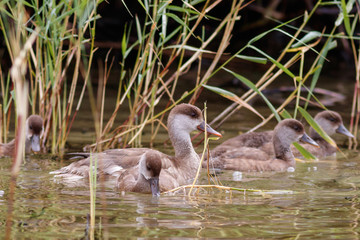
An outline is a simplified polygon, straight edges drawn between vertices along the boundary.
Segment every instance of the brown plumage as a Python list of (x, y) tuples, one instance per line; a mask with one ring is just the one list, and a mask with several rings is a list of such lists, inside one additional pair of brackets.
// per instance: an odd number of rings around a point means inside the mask
[[(36, 115), (32, 115), (27, 118), (26, 123), (25, 130), (26, 128), (25, 138), (26, 136), (25, 145), (25, 151), (26, 153), (30, 153), (32, 151), (36, 152), (40, 151), (40, 139), (43, 129), (43, 120), (40, 116)], [(8, 143), (4, 144), (0, 144), (0, 157), (7, 156), (13, 156), (15, 149), (15, 139), (14, 139)]]
[[(163, 182), (160, 176), (160, 187), (165, 190), (173, 186), (188, 184), (190, 180), (194, 178), (199, 164), (200, 160), (192, 145), (190, 137), (190, 132), (199, 129), (203, 131), (204, 125), (203, 117), (200, 109), (190, 104), (180, 104), (172, 109), (168, 117), (168, 130), (169, 136), (175, 150), (175, 156), (170, 156), (152, 149), (144, 148), (113, 149), (92, 155), (98, 160), (98, 172), (113, 176), (120, 173), (122, 169), (137, 166), (143, 154), (149, 151), (155, 151), (159, 154), (161, 161), (161, 176), (166, 173), (170, 175)], [(73, 175), (88, 177), (90, 160), (87, 158), (73, 163), (57, 171), (51, 172), (58, 177)], [(207, 132), (215, 135), (222, 136), (217, 132), (207, 125)], [(171, 182), (170, 187), (161, 187), (161, 186), (165, 186), (166, 182)]]
[(148, 151), (141, 156), (138, 166), (127, 169), (121, 174), (117, 180), (117, 185), (120, 191), (125, 191), (145, 193), (152, 193), (153, 196), (159, 196), (160, 194), (159, 179), (162, 165), (160, 155), (155, 151)]
[[(211, 151), (210, 160), (210, 166), (215, 168), (245, 171), (285, 171), (290, 167), (295, 167), (295, 160), (290, 148), (291, 143), (296, 141), (303, 140), (315, 145), (317, 144), (305, 133), (303, 125), (299, 121), (292, 119), (285, 119), (278, 123), (273, 132), (272, 141), (272, 147), (275, 153), (275, 157), (267, 152), (268, 150), (264, 149), (262, 150), (258, 148), (260, 143), (268, 136), (269, 132), (265, 134), (265, 138), (259, 137), (259, 141), (252, 142), (252, 147), (234, 147), (224, 146)], [(260, 134), (255, 136), (261, 136)]]

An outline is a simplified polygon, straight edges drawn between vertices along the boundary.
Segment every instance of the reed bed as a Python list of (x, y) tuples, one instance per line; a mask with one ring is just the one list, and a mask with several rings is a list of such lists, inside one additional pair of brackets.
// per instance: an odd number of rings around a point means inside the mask
[[(326, 2), (318, 1), (310, 12), (279, 25), (254, 37), (238, 51), (232, 54), (225, 52), (231, 41), (235, 23), (241, 21), (241, 11), (253, 2), (233, 0), (228, 13), (223, 19), (217, 19), (211, 16), (211, 11), (219, 6), (222, 1), (202, 1), (190, 3), (183, 2), (181, 7), (168, 2), (156, 1), (139, 1), (145, 13), (145, 18), (140, 22), (138, 15), (133, 15), (134, 22), (127, 23), (122, 34), (120, 70), (118, 84), (118, 91), (114, 109), (109, 119), (104, 119), (107, 83), (114, 63), (110, 50), (105, 59), (98, 62), (99, 76), (97, 90), (93, 86), (92, 76), (93, 59), (97, 49), (95, 45), (96, 20), (102, 16), (97, 15), (97, 7), (103, 1), (72, 1), (68, 4), (64, 1), (60, 1), (55, 4), (40, 4), (35, 1), (28, 2), (20, 1), (16, 3), (4, 2), (1, 14), (0, 24), (8, 52), (10, 61), (14, 63), (14, 49), (20, 49), (26, 39), (37, 29), (38, 35), (27, 56), (26, 78), (29, 84), (29, 112), (39, 114), (45, 118), (45, 131), (43, 137), (43, 145), (48, 147), (53, 154), (61, 154), (64, 150), (72, 125), (83, 102), (85, 91), (89, 93), (89, 100), (94, 118), (96, 142), (89, 147), (98, 150), (113, 147), (138, 146), (142, 144), (141, 133), (146, 126), (150, 126), (152, 135), (150, 145), (163, 125), (164, 114), (175, 105), (185, 100), (195, 104), (202, 91), (213, 91), (235, 102), (210, 122), (217, 128), (243, 106), (259, 116), (262, 120), (251, 132), (264, 125), (272, 118), (281, 119), (279, 113), (284, 111), (290, 102), (296, 102), (290, 117), (297, 117), (300, 101), (305, 101), (304, 111), (310, 103), (326, 108), (318, 99), (314, 92), (329, 51), (337, 47), (337, 40), (346, 38), (351, 42), (357, 73), (358, 67), (355, 33), (358, 13), (354, 16), (348, 14), (354, 7), (354, 1), (350, 1), (346, 7), (342, 1)], [(10, 74), (1, 69), (1, 83), (2, 103), (0, 136), (3, 142), (8, 140), (9, 125), (14, 99), (9, 93), (14, 86)], [(342, 9), (337, 20), (329, 33), (306, 30), (315, 12), (323, 6), (335, 5)], [(293, 82), (294, 89), (280, 106), (275, 107), (261, 92), (284, 76)], [(219, 87), (209, 85), (208, 81), (219, 71), (225, 71), (238, 79), (250, 89), (240, 97)], [(268, 65), (267, 70), (260, 79), (249, 79), (227, 66), (233, 61), (239, 59)], [(273, 57), (262, 50), (258, 43), (273, 32), (278, 32), (289, 39), (278, 57)], [(198, 66), (194, 85), (188, 88), (178, 99), (173, 98), (182, 81), (181, 77), (186, 74), (192, 66)], [(248, 103), (257, 96), (262, 97), (273, 114), (265, 117)], [(356, 81), (355, 86), (351, 126), (351, 130), (356, 134), (359, 117), (356, 113), (358, 97)], [(120, 110), (129, 112), (128, 118), (120, 125), (114, 125)], [(206, 33), (203, 27), (209, 19), (216, 23), (211, 33)], [(10, 42), (9, 29), (16, 29), (18, 42)], [(346, 36), (335, 34), (341, 24), (346, 26)], [(211, 60), (207, 69), (203, 69), (202, 63), (204, 55)], [(289, 24), (302, 19), (302, 25), (295, 27)], [(159, 102), (167, 102), (165, 109), (158, 109)], [(127, 59), (135, 55), (135, 62)], [(313, 64), (304, 64), (310, 60)], [(137, 39), (131, 38), (135, 34)]]

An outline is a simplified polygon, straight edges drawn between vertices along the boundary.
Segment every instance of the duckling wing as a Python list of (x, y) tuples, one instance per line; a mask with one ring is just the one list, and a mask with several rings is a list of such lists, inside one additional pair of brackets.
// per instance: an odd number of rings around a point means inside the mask
[[(266, 161), (271, 157), (267, 153), (259, 149), (246, 147), (236, 148), (224, 147), (222, 152), (218, 151), (216, 155), (211, 155), (210, 166), (211, 167), (223, 169), (232, 169), (237, 170), (237, 169), (241, 170), (241, 167), (244, 161), (251, 161), (255, 163), (258, 162)], [(205, 167), (204, 165), (203, 163), (203, 167)]]
[(224, 146), (236, 148), (237, 147), (245, 147), (258, 148), (262, 146), (267, 143), (272, 142), (273, 132), (274, 131), (266, 131), (264, 132), (252, 132), (243, 134), (227, 140), (220, 145), (213, 150), (215, 150), (219, 147), (224, 147)]
[(162, 169), (160, 173), (160, 180), (159, 178), (160, 190), (161, 192), (168, 191), (172, 189), (176, 188), (180, 186), (179, 181), (175, 175), (170, 172), (166, 169)]
[[(117, 187), (118, 187), (120, 191), (134, 191), (134, 189), (137, 183), (138, 179), (138, 167), (136, 166), (137, 167), (130, 168), (122, 172), (117, 179)], [(151, 192), (150, 188), (149, 189)]]
[(8, 156), (12, 156), (15, 150), (15, 139), (14, 139), (8, 143), (5, 144), (5, 143), (0, 144), (0, 157)]
[(259, 172), (268, 171), (285, 171), (290, 167), (291, 167), (288, 163), (282, 160), (278, 159), (269, 159), (265, 161), (259, 161), (251, 159), (240, 159), (236, 161), (233, 160), (235, 159), (224, 159), (224, 169), (230, 170), (245, 171), (255, 171)]

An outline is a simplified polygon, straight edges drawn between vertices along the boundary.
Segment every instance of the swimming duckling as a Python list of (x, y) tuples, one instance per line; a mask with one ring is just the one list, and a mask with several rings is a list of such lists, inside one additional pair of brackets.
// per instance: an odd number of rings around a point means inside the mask
[[(27, 118), (26, 123), (26, 128), (25, 126), (26, 132), (25, 149), (25, 153), (30, 153), (31, 151), (38, 152), (40, 151), (40, 138), (43, 131), (43, 119), (38, 115), (32, 115)], [(0, 144), (0, 157), (7, 156), (13, 156), (15, 149), (15, 139), (14, 139), (8, 143)]]
[[(180, 104), (172, 109), (168, 117), (168, 130), (169, 136), (175, 150), (175, 156), (170, 156), (158, 151), (161, 161), (161, 173), (165, 168), (167, 173), (173, 176), (174, 185), (181, 185), (188, 184), (195, 176), (200, 162), (200, 158), (195, 151), (191, 142), (190, 133), (197, 129), (205, 131), (205, 124), (201, 110), (195, 106), (188, 104)], [(108, 175), (112, 175), (120, 170), (124, 168), (130, 168), (138, 165), (143, 154), (149, 151), (157, 151), (146, 148), (130, 148), (128, 149), (112, 149), (99, 153), (93, 155), (98, 161), (99, 172), (104, 172)], [(67, 177), (71, 174), (86, 177), (89, 171), (90, 159), (88, 158), (73, 163), (59, 170), (52, 172), (52, 174), (57, 174), (57, 178), (63, 176)], [(207, 125), (206, 129), (208, 133), (220, 136), (222, 135)]]
[(147, 193), (152, 193), (153, 196), (159, 196), (160, 192), (159, 179), (162, 166), (161, 162), (161, 158), (159, 154), (155, 151), (147, 151), (141, 156), (140, 161), (138, 165), (132, 168), (127, 169), (121, 174), (117, 180), (118, 187), (121, 191), (125, 191)]
[[(300, 122), (294, 119), (285, 119), (278, 123), (273, 132), (272, 143), (273, 150), (275, 153), (275, 157), (266, 151), (253, 147), (234, 147), (224, 146), (216, 151), (212, 151), (210, 157), (210, 167), (233, 170), (244, 171), (285, 171), (290, 167), (295, 167), (295, 160), (290, 147), (291, 143), (301, 140), (307, 142), (316, 146), (318, 144), (306, 134), (303, 126)], [(206, 164), (206, 161), (203, 166)]]
[[(317, 114), (314, 119), (318, 124), (324, 131), (328, 136), (332, 136), (336, 133), (342, 134), (348, 137), (355, 138), (346, 128), (343, 124), (342, 118), (340, 114), (336, 112), (327, 110), (328, 111), (323, 111)], [(309, 152), (315, 156), (319, 158), (320, 157), (335, 156), (336, 154), (337, 148), (333, 146), (321, 137), (314, 129), (310, 127), (309, 133), (310, 137), (316, 141), (320, 148), (315, 147), (307, 144), (302, 146)], [(294, 147), (292, 148), (295, 157), (302, 157), (301, 153)]]

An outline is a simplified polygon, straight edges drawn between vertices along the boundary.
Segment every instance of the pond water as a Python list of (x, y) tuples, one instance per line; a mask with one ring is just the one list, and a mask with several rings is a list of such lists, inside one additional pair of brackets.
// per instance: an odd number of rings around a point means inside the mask
[[(261, 194), (254, 192), (230, 192), (214, 189), (208, 190), (204, 189), (197, 194), (189, 196), (183, 194), (163, 195), (157, 198), (144, 194), (128, 193), (122, 194), (109, 187), (98, 187), (96, 210), (97, 234), (101, 238), (109, 237), (110, 239), (127, 237), (148, 238), (154, 237), (169, 238), (191, 238), (195, 237), (206, 238), (289, 238), (358, 239), (360, 230), (358, 223), (360, 216), (360, 204), (358, 187), (360, 183), (358, 157), (346, 151), (348, 158), (331, 159), (308, 163), (299, 162), (294, 173), (243, 173), (241, 181), (233, 178), (238, 174), (231, 171), (217, 173), (223, 185), (248, 189), (257, 189), (268, 190)], [(39, 158), (29, 156), (23, 167), (17, 183), (14, 205), (14, 225), (12, 231), (13, 239), (55, 239), (80, 239), (86, 237), (87, 216), (90, 206), (89, 190), (86, 186), (73, 188), (54, 182), (49, 172), (59, 168), (65, 164), (43, 156)], [(7, 212), (7, 193), (9, 178), (10, 159), (2, 159), (0, 188), (6, 192), (1, 196), (0, 211), (2, 217), (0, 237), (4, 237), (5, 219)], [(206, 176), (202, 176), (201, 183), (207, 184)]]
[[(154, 198), (150, 195), (131, 193), (120, 193), (109, 184), (99, 184), (97, 190), (96, 213), (96, 235), (97, 239), (150, 238), (236, 238), (252, 239), (256, 238), (307, 239), (359, 239), (360, 199), (360, 174), (359, 156), (356, 151), (343, 150), (343, 154), (339, 153), (336, 159), (323, 159), (311, 162), (297, 162), (296, 172), (272, 173), (241, 173), (230, 171), (216, 172), (223, 185), (245, 189), (262, 189), (263, 193), (247, 191), (228, 191), (216, 189), (204, 189), (190, 196), (180, 193), (172, 195), (162, 195), (158, 198)], [(48, 155), (31, 155), (26, 157), (16, 184), (13, 218), (12, 239), (87, 239), (87, 216), (90, 212), (90, 196), (88, 187), (71, 187), (55, 182), (49, 172), (61, 168), (72, 161), (55, 159)], [(11, 158), (2, 158), (0, 168), (0, 238), (5, 237), (5, 224), (7, 215), (11, 162)], [(214, 145), (254, 126), (260, 120), (250, 114), (241, 114), (237, 113), (221, 127), (225, 138), (211, 144)], [(88, 142), (93, 141), (93, 135), (82, 129), (81, 123), (89, 120), (80, 114), (78, 122), (70, 139), (70, 146), (86, 144), (79, 140), (86, 137)], [(171, 147), (160, 144), (167, 137), (164, 131), (154, 148), (171, 153)], [(218, 100), (209, 101), (209, 120), (218, 113), (219, 109), (211, 110)], [(348, 103), (337, 106), (337, 110), (342, 109), (342, 115), (350, 112)], [(200, 178), (199, 184), (207, 184), (207, 177), (204, 172)], [(335, 140), (342, 145), (346, 139), (336, 135)], [(274, 122), (264, 128), (272, 128)], [(201, 145), (196, 150), (202, 152)], [(268, 110), (256, 107), (263, 112)], [(144, 139), (148, 136), (145, 130)], [(229, 104), (225, 101), (224, 108)], [(349, 122), (346, 116), (345, 123)]]

